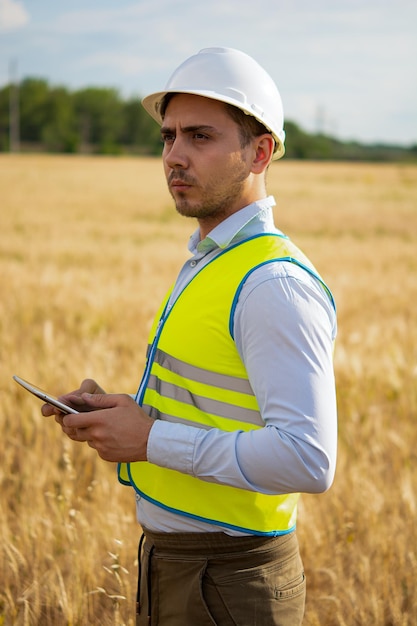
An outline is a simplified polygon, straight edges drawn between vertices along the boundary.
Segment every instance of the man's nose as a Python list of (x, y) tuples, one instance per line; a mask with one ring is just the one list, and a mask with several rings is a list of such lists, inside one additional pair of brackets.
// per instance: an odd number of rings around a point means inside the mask
[(168, 166), (173, 169), (178, 168), (186, 168), (188, 165), (188, 158), (186, 149), (185, 142), (181, 137), (176, 137), (169, 146), (166, 146), (165, 161)]

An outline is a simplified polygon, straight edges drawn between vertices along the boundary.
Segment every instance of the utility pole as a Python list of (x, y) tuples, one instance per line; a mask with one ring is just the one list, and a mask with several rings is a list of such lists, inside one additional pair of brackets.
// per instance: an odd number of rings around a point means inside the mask
[(316, 109), (316, 134), (321, 135), (325, 133), (326, 119), (326, 113), (325, 109), (323, 105), (318, 105)]
[(19, 95), (19, 85), (17, 73), (17, 60), (11, 60), (9, 66), (10, 89), (9, 102), (9, 150), (13, 153), (18, 153), (20, 150), (20, 118)]

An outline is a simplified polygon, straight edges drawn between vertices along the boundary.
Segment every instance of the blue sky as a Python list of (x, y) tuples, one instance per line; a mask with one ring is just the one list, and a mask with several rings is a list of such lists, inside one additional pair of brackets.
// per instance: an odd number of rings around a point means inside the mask
[(323, 131), (341, 138), (404, 144), (417, 143), (417, 0), (213, 0), (202, 2), (195, 0), (0, 0), (0, 87), (10, 82), (11, 66), (15, 67), (20, 79), (28, 76), (46, 78), (51, 85), (64, 85), (72, 89), (91, 85), (114, 87), (125, 97), (140, 96), (163, 87), (173, 69), (188, 56), (205, 47), (226, 46), (238, 48), (253, 56), (273, 77), (281, 92), (286, 116), (309, 131)]

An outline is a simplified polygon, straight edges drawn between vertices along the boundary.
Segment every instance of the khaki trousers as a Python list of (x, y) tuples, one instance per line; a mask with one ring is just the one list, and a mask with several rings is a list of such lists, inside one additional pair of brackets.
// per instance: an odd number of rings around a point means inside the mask
[(231, 537), (222, 533), (152, 533), (144, 530), (145, 539), (140, 558), (140, 571), (138, 585), (138, 603), (137, 626), (295, 626), (302, 624), (305, 601), (305, 579), (296, 536), (294, 532), (274, 538), (253, 536), (243, 537)]

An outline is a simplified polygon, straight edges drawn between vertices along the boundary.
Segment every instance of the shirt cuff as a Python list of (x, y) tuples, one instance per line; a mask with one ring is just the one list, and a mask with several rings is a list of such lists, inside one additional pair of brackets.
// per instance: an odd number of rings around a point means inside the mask
[(160, 420), (155, 420), (149, 435), (147, 447), (147, 458), (150, 463), (187, 474), (193, 475), (193, 460), (196, 438), (200, 429)]

